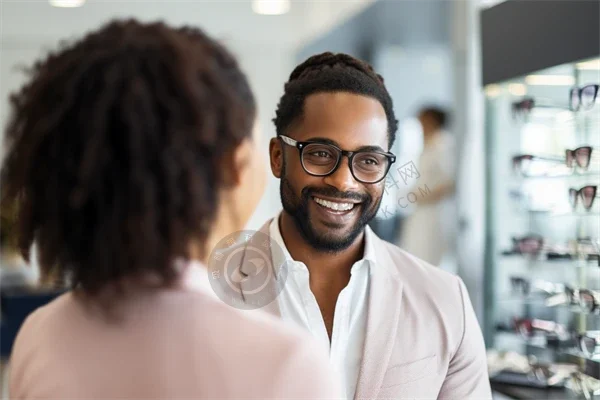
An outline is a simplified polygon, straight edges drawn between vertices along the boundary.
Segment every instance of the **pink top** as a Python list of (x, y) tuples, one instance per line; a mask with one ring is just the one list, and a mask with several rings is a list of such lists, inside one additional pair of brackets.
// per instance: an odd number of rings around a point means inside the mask
[(10, 364), (10, 399), (176, 399), (299, 399), (338, 398), (338, 384), (331, 374), (325, 354), (320, 354), (310, 338), (285, 327), (277, 319), (260, 312), (242, 312), (223, 303), (211, 292), (205, 266), (193, 263), (184, 270), (182, 281), (173, 288), (132, 296), (119, 302), (120, 320), (108, 320), (88, 309), (70, 292), (34, 312), (25, 322), (16, 341)]

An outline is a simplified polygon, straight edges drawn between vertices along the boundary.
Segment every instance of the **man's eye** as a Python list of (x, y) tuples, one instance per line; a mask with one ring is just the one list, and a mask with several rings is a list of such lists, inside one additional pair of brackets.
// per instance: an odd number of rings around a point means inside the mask
[(322, 151), (315, 151), (317, 152), (313, 152), (310, 154), (317, 157), (321, 157), (326, 158), (331, 157), (331, 156), (328, 152)]
[(369, 165), (378, 165), (378, 160), (377, 160), (373, 158), (367, 158), (362, 160), (363, 163)]

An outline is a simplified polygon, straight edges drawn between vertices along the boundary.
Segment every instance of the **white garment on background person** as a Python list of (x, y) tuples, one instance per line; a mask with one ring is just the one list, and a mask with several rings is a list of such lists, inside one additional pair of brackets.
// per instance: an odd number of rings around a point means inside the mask
[[(400, 239), (400, 247), (411, 254), (433, 265), (438, 266), (446, 252), (451, 249), (456, 231), (456, 212), (454, 196), (450, 195), (435, 204), (417, 204), (415, 212), (409, 216), (403, 226)], [(441, 185), (455, 180), (455, 147), (454, 138), (448, 133), (443, 131), (438, 133), (428, 145), (424, 147), (417, 166), (420, 176), (417, 181), (416, 186), (411, 189), (420, 201), (428, 190), (432, 191)]]
[(288, 272), (286, 283), (277, 299), (282, 319), (307, 330), (312, 334), (329, 354), (330, 362), (340, 379), (343, 397), (349, 400), (354, 399), (361, 364), (366, 332), (367, 316), (367, 303), (370, 275), (377, 266), (375, 254), (372, 245), (372, 232), (368, 226), (365, 230), (365, 249), (363, 258), (355, 263), (351, 269), (351, 277), (347, 286), (340, 292), (335, 308), (331, 342), (318, 304), (310, 288), (309, 281), (309, 271), (304, 263), (293, 260), (284, 243), (279, 227), (279, 216), (271, 222), (269, 229), (270, 236), (283, 250), (284, 260), (273, 260), (273, 265), (282, 265), (287, 262)]

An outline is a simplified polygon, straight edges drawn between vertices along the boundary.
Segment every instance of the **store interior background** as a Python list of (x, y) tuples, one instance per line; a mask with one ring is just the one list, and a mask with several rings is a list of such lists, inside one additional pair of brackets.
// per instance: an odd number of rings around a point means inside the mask
[[(490, 98), (503, 105), (505, 114), (513, 99), (527, 94), (539, 98), (563, 98), (569, 85), (534, 86), (525, 94), (523, 82), (515, 81), (505, 86), (487, 85), (534, 71), (541, 55), (556, 42), (566, 54), (563, 62), (575, 62), (583, 40), (564, 45), (560, 31), (570, 27), (554, 24), (555, 38), (539, 47), (525, 55), (510, 62), (506, 62), (516, 39), (481, 31), (481, 12), (493, 6), (504, 7), (508, 14), (512, 0), (277, 0), (272, 3), (288, 3), (290, 9), (280, 15), (263, 15), (256, 12), (258, 0), (86, 0), (81, 7), (55, 7), (50, 2), (75, 2), (83, 0), (0, 0), (0, 127), (7, 123), (8, 95), (22, 84), (25, 76), (21, 69), (57, 46), (62, 39), (76, 38), (113, 18), (133, 17), (145, 21), (163, 20), (174, 25), (198, 25), (228, 46), (237, 57), (248, 76), (257, 98), (265, 161), (268, 162), (268, 140), (276, 134), (272, 121), (285, 82), (294, 67), (311, 55), (325, 51), (343, 52), (368, 61), (383, 77), (394, 102), (395, 112), (400, 124), (393, 152), (398, 156), (396, 167), (411, 162), (417, 163), (423, 146), (421, 128), (415, 114), (423, 104), (434, 104), (448, 109), (451, 114), (450, 131), (455, 140), (456, 178), (455, 243), (439, 267), (458, 274), (464, 280), (487, 341), (494, 336), (495, 297), (509, 291), (508, 278), (497, 275), (490, 256), (510, 246), (510, 237), (518, 230), (510, 219), (510, 202), (492, 199), (491, 191), (507, 195), (504, 184), (512, 179), (503, 153), (521, 151), (535, 153), (539, 151), (560, 152), (556, 142), (516, 142), (500, 135), (490, 135)], [(372, 226), (384, 239), (395, 242), (403, 222), (416, 208), (409, 202), (398, 203), (412, 188), (399, 182), (398, 186), (388, 187), (379, 213)], [(268, 186), (259, 206), (246, 228), (257, 229), (281, 209), (279, 182), (269, 174)], [(529, 18), (532, 13), (523, 13), (520, 23), (534, 34), (543, 35), (545, 18)], [(583, 77), (593, 83), (600, 83), (600, 63), (599, 59)], [(496, 25), (497, 30), (516, 22), (495, 12), (495, 20), (484, 26)], [(0, 290), (7, 270), (14, 266), (0, 252)], [(552, 75), (567, 75), (573, 65), (564, 65), (538, 73)], [(515, 132), (509, 119), (494, 122), (499, 132)], [(571, 227), (555, 219), (551, 232), (571, 232)], [(521, 7), (534, 9), (535, 0), (521, 0)], [(35, 258), (29, 270), (31, 279), (37, 279)], [(597, 144), (600, 149), (600, 115), (599, 111)], [(552, 0), (553, 4), (564, 3), (568, 0)], [(482, 51), (482, 37), (488, 40)], [(500, 172), (493, 177), (490, 168)], [(600, 236), (599, 218), (595, 222)], [(566, 233), (559, 240), (570, 239)], [(0, 348), (0, 364), (4, 354)]]
[[(445, 106), (452, 111), (452, 131), (461, 142), (460, 151), (470, 153), (469, 164), (460, 166), (457, 193), (462, 231), (462, 244), (456, 254), (450, 254), (444, 268), (460, 273), (469, 289), (478, 313), (482, 312), (482, 294), (478, 293), (483, 277), (484, 214), (482, 158), (479, 149), (483, 148), (482, 100), (479, 80), (477, 15), (481, 8), (493, 5), (500, 1), (425, 1), (413, 0), (399, 1), (347, 0), (291, 1), (289, 11), (282, 15), (261, 15), (253, 11), (253, 1), (125, 1), (87, 0), (80, 8), (53, 7), (48, 0), (24, 1), (1, 0), (0, 116), (3, 127), (7, 119), (7, 96), (22, 84), (24, 77), (21, 68), (55, 47), (60, 40), (76, 37), (112, 18), (134, 17), (146, 21), (161, 19), (173, 24), (196, 24), (221, 40), (236, 54), (248, 76), (258, 99), (260, 124), (262, 129), (266, 160), (268, 139), (276, 134), (272, 122), (277, 102), (283, 91), (283, 85), (295, 65), (314, 53), (324, 51), (345, 52), (369, 61), (383, 76), (394, 100), (396, 114), (401, 126), (394, 152), (399, 156), (398, 165), (411, 161), (417, 161), (422, 145), (420, 126), (414, 117), (418, 107), (426, 103)], [(256, 229), (281, 208), (278, 180), (270, 176), (266, 193), (247, 229)], [(395, 221), (413, 211), (410, 205), (405, 209), (398, 206), (399, 193), (392, 187), (383, 203), (398, 216)], [(383, 236), (391, 238), (398, 227), (388, 216), (380, 213), (378, 227)]]

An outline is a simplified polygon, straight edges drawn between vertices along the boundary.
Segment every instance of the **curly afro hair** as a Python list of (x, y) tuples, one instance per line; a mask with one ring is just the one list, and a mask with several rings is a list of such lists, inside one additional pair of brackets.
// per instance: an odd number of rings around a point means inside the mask
[(365, 62), (343, 53), (334, 54), (328, 51), (311, 57), (295, 68), (284, 87), (284, 93), (279, 102), (276, 112), (276, 116), (273, 121), (278, 135), (282, 135), (302, 114), (305, 99), (311, 94), (325, 92), (346, 92), (371, 97), (379, 101), (385, 110), (388, 122), (388, 144), (390, 149), (394, 142), (398, 125), (394, 112), (392, 100), (384, 84), (384, 79), (373, 70), (372, 66)]
[(19, 247), (27, 260), (31, 246), (35, 241), (42, 273), (59, 276), (71, 287), (94, 293), (108, 283), (117, 282), (124, 277), (148, 272), (157, 274), (165, 285), (176, 279), (172, 263), (177, 258), (188, 259), (190, 242), (205, 243), (218, 206), (219, 188), (223, 187), (222, 159), (245, 139), (251, 137), (256, 111), (255, 101), (247, 80), (233, 56), (223, 47), (199, 30), (187, 27), (176, 29), (159, 22), (141, 23), (134, 20), (119, 20), (111, 22), (77, 41), (62, 44), (59, 49), (38, 62), (28, 71), (30, 79), (22, 89), (11, 97), (11, 114), (6, 133), (7, 154), (2, 170), (3, 202), (18, 202), (17, 231)]

